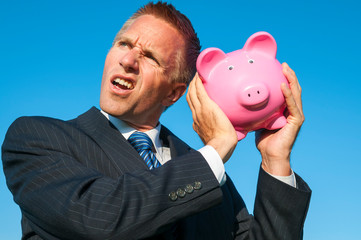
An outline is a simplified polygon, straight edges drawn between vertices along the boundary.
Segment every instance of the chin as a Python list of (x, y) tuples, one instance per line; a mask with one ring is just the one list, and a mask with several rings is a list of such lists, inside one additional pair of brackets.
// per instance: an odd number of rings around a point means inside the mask
[(105, 112), (111, 115), (116, 116), (121, 116), (124, 111), (125, 110), (121, 108), (119, 103), (113, 103), (108, 101), (104, 101), (100, 100), (100, 108)]

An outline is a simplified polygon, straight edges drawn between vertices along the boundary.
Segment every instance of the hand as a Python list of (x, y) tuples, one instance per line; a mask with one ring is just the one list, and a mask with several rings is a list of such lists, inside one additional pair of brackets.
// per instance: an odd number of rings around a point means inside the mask
[(233, 126), (227, 117), (215, 102), (210, 99), (207, 94), (200, 78), (199, 78), (197, 73), (190, 84), (187, 95), (187, 101), (192, 112), (193, 120), (193, 128), (197, 133), (205, 145), (210, 145), (218, 152), (224, 163), (230, 158), (238, 142), (237, 136)]
[(256, 132), (256, 145), (262, 156), (262, 166), (265, 171), (274, 175), (284, 176), (288, 176), (291, 174), (290, 161), (290, 156), (292, 148), (301, 127), (305, 119), (302, 108), (301, 89), (297, 78), (293, 70), (285, 63), (282, 64), (284, 74), (289, 82), (290, 88), (288, 88), (287, 84), (282, 84), (281, 87), (287, 106), (287, 124), (281, 129), (272, 131), (263, 129)]

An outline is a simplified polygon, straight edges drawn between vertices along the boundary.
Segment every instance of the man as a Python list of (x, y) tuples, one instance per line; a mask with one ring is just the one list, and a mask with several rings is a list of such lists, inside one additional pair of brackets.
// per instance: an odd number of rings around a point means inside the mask
[[(195, 129), (206, 146), (198, 151), (193, 150), (158, 122), (163, 111), (179, 99), (185, 92), (187, 84), (195, 72), (195, 61), (200, 49), (198, 39), (188, 19), (171, 6), (164, 3), (150, 4), (139, 10), (123, 27), (117, 35), (105, 61), (100, 98), (101, 111), (94, 108), (70, 121), (64, 121), (42, 117), (21, 118), (15, 121), (9, 129), (2, 148), (3, 165), (8, 185), (22, 211), (23, 239), (300, 239), (310, 197), (310, 190), (305, 182), (291, 171), (289, 160), (291, 149), (303, 121), (303, 117), (299, 84), (292, 70), (284, 63), (284, 72), (290, 83), (290, 89), (282, 85), (289, 113), (287, 126), (278, 131), (264, 131), (257, 136), (257, 145), (262, 157), (262, 161), (253, 216), (248, 213), (243, 201), (229, 177), (225, 175), (223, 164), (229, 159), (237, 143), (236, 133), (229, 121), (216, 104), (209, 99), (198, 77), (191, 82), (187, 99), (193, 114)], [(135, 143), (143, 131), (151, 138), (152, 150), (139, 150)]]

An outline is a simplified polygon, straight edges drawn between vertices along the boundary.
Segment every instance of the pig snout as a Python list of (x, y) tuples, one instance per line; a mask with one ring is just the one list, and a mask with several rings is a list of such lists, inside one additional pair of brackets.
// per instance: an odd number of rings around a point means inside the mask
[(252, 110), (257, 110), (266, 106), (268, 102), (269, 98), (269, 90), (264, 84), (258, 83), (250, 85), (244, 87), (242, 91), (241, 89), (240, 98), (240, 103), (246, 108)]

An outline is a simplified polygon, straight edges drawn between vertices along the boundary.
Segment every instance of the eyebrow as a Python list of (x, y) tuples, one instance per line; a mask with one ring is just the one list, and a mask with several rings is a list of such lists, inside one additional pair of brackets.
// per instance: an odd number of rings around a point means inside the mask
[[(141, 48), (142, 53), (146, 56), (149, 56), (155, 59), (155, 60), (159, 66), (163, 66), (165, 67), (162, 60), (157, 52), (150, 48), (147, 48), (142, 45)], [(116, 41), (119, 42), (124, 42), (128, 44), (133, 48), (135, 44), (133, 43), (132, 39), (126, 36), (122, 36)]]
[(132, 48), (134, 44), (132, 42), (130, 38), (122, 36), (120, 36), (117, 40), (116, 42), (120, 43), (118, 42), (124, 42), (132, 46)]

